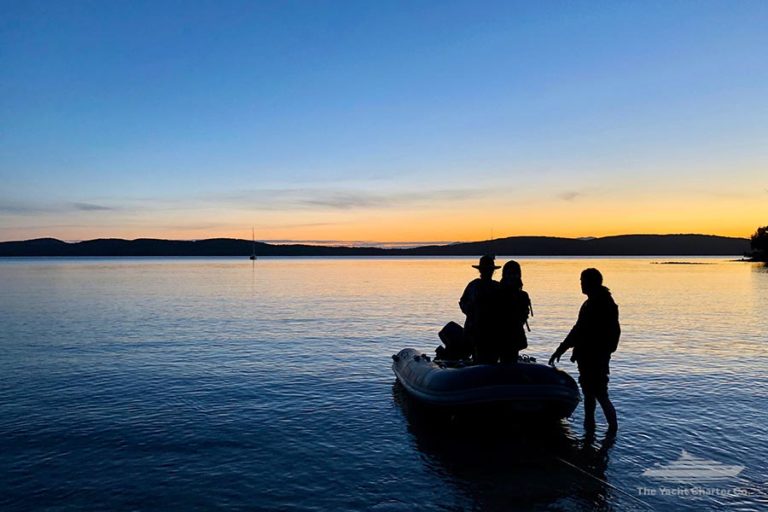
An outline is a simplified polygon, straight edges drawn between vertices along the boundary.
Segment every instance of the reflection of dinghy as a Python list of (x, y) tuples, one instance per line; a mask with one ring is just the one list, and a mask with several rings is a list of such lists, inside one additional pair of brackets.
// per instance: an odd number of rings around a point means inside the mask
[(569, 416), (579, 403), (579, 392), (575, 381), (565, 372), (546, 365), (523, 361), (513, 364), (477, 365), (461, 367), (449, 367), (442, 363), (431, 361), (429, 357), (413, 349), (403, 349), (393, 357), (393, 371), (408, 393), (420, 401), (431, 405), (451, 407), (484, 406), (500, 406), (509, 412), (533, 416), (561, 418)]
[(696, 457), (683, 450), (680, 456), (677, 460), (666, 465), (648, 469), (643, 472), (643, 476), (678, 482), (693, 481), (706, 481), (726, 479), (738, 475), (744, 468), (744, 466), (736, 465), (727, 465), (719, 462)]

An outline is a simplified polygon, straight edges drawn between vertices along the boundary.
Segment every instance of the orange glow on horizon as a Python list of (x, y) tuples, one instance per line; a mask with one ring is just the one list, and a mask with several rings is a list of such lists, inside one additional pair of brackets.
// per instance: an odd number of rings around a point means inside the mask
[(485, 201), (465, 202), (453, 209), (441, 204), (408, 208), (300, 211), (186, 210), (171, 212), (148, 211), (126, 215), (105, 213), (97, 218), (83, 216), (80, 223), (68, 221), (66, 225), (56, 226), (62, 221), (54, 216), (36, 220), (35, 226), (0, 229), (0, 240), (17, 240), (51, 237), (67, 240), (84, 240), (98, 238), (155, 238), (184, 240), (214, 238), (231, 238), (250, 239), (252, 225), (258, 241), (326, 241), (334, 243), (417, 243), (475, 241), (516, 236), (597, 237), (627, 234), (675, 234), (690, 233), (749, 238), (759, 226), (768, 224), (768, 210), (759, 196), (751, 199), (713, 198), (704, 202), (699, 198), (660, 197), (649, 194), (645, 196), (607, 200), (583, 200), (515, 201), (497, 197)]

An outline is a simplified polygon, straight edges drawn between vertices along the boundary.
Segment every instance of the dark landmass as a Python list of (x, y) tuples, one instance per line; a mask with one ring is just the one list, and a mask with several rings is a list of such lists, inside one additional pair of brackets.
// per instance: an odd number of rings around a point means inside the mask
[(717, 255), (742, 255), (749, 250), (749, 240), (745, 238), (737, 238), (692, 234), (678, 235), (625, 235), (585, 239), (580, 239), (549, 237), (512, 237), (482, 242), (476, 242), (417, 248), (413, 249), (415, 254), (436, 255), (474, 255), (490, 253), (502, 256), (638, 256), (694, 256)]
[[(750, 251), (749, 239), (693, 234), (675, 235), (627, 235), (582, 239), (535, 236), (510, 237), (485, 241), (439, 245), (402, 249), (388, 249), (372, 247), (335, 247), (298, 244), (290, 245), (277, 245), (255, 242), (256, 256), (476, 256), (489, 253), (501, 256), (675, 256), (742, 255)], [(100, 239), (71, 243), (51, 238), (43, 238), (23, 241), (0, 242), (0, 257), (44, 256), (48, 257), (103, 256), (246, 256), (251, 254), (253, 242), (246, 240), (220, 238), (192, 241), (180, 241), (156, 239)]]

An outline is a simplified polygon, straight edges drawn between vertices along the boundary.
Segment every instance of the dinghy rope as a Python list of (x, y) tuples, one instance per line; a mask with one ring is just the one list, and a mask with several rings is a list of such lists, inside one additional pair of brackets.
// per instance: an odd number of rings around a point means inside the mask
[(629, 498), (650, 510), (656, 510), (651, 505), (640, 499), (628, 492), (596, 476), (572, 463), (560, 457), (555, 456), (554, 458), (562, 463), (579, 472), (607, 486), (617, 492)]

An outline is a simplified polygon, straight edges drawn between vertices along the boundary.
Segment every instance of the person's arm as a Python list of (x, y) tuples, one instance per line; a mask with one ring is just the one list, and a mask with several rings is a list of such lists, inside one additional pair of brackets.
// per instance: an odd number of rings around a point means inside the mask
[(611, 324), (609, 341), (610, 345), (608, 347), (611, 353), (615, 352), (618, 346), (619, 341), (621, 333), (619, 318), (619, 313), (618, 306), (614, 305), (612, 311), (613, 315), (612, 316)]
[(474, 286), (473, 285), (474, 281), (471, 281), (466, 287), (459, 301), (459, 305), (462, 312), (466, 315), (470, 314), (473, 308), (473, 290)]
[(560, 360), (561, 356), (569, 349), (575, 347), (581, 337), (581, 333), (583, 326), (584, 305), (580, 308), (579, 316), (576, 323), (563, 341), (553, 353), (549, 360), (549, 364), (552, 365)]
[(518, 316), (518, 320), (522, 327), (530, 332), (531, 331), (530, 327), (528, 323), (528, 319), (532, 311), (530, 298), (527, 292), (520, 290), (519, 295), (519, 302), (516, 306), (516, 312)]
[(532, 309), (530, 297), (528, 293), (524, 291), (521, 291), (522, 301), (521, 306), (521, 314), (523, 317), (523, 322), (527, 322), (529, 316), (532, 316)]
[(573, 348), (576, 344), (578, 337), (579, 339), (578, 331), (580, 330), (578, 322), (574, 326), (561, 344), (557, 348), (552, 355), (549, 360), (549, 364), (552, 365), (560, 360), (561, 356), (569, 349)]

